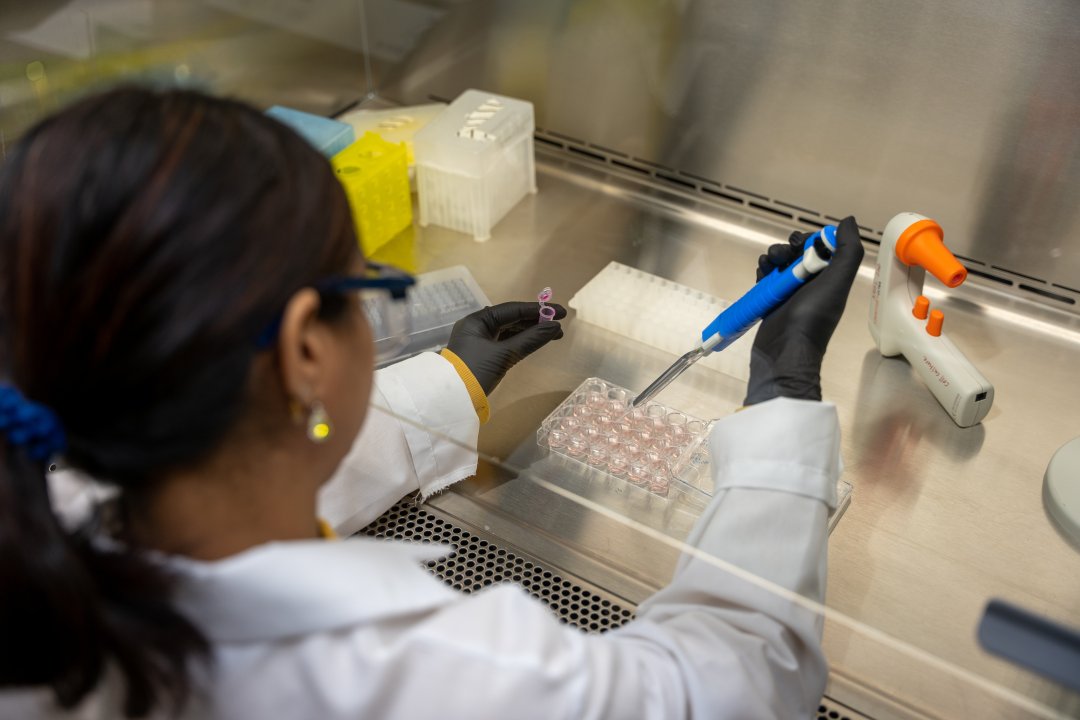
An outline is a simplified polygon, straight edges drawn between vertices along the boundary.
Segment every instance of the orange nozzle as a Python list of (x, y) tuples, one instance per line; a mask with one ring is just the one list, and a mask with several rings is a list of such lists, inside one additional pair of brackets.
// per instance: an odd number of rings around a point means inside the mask
[(896, 242), (895, 250), (898, 258), (906, 265), (916, 265), (922, 267), (936, 277), (948, 287), (956, 287), (963, 283), (967, 275), (967, 271), (963, 266), (944, 245), (942, 228), (933, 220), (926, 219), (914, 223), (904, 230)]

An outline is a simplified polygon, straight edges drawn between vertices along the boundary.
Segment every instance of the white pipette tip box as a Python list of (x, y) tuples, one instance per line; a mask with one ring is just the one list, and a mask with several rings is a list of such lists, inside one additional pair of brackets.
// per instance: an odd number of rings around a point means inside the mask
[(336, 119), (353, 127), (357, 137), (361, 137), (367, 132), (373, 132), (389, 142), (405, 143), (410, 170), (415, 165), (415, 158), (413, 142), (416, 134), (430, 122), (440, 115), (446, 108), (445, 102), (415, 106), (390, 108), (377, 110), (361, 109), (353, 110), (343, 114)]
[(470, 234), (478, 241), (489, 239), (493, 227), (525, 194), (536, 192), (533, 135), (535, 129), (532, 103), (477, 90), (467, 90), (413, 137), (415, 157), (420, 226), (433, 224)]
[[(616, 482), (624, 482), (672, 502), (682, 503), (699, 512), (705, 509), (713, 494), (714, 482), (710, 468), (709, 433), (712, 423), (655, 402), (636, 408), (630, 406), (634, 392), (594, 376), (584, 381), (545, 418), (537, 432), (538, 445), (578, 463)], [(837, 484), (838, 507), (830, 514), (828, 528), (831, 532), (850, 503), (853, 486), (841, 479)]]
[[(670, 353), (674, 357), (680, 356), (701, 342), (701, 332), (731, 303), (707, 293), (613, 261), (594, 277), (571, 298), (567, 305), (578, 312), (576, 318)], [(749, 379), (750, 352), (756, 327), (725, 350), (709, 354), (696, 364), (700, 367), (707, 367), (744, 381)]]

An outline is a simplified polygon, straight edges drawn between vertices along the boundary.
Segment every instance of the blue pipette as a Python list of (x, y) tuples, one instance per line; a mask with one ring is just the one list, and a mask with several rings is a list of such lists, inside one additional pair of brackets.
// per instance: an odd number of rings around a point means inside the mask
[(632, 407), (638, 407), (653, 398), (700, 358), (712, 352), (718, 352), (728, 347), (765, 316), (784, 303), (800, 287), (828, 265), (836, 248), (836, 226), (826, 226), (806, 239), (803, 256), (783, 270), (775, 270), (756, 284), (734, 303), (718, 315), (701, 333), (701, 344), (683, 355), (632, 401)]

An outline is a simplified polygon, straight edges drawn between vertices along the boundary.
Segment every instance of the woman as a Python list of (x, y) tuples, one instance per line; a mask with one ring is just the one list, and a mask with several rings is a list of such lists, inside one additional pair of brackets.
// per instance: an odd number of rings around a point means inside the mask
[[(825, 685), (817, 617), (694, 556), (683, 560), (672, 584), (641, 606), (636, 622), (600, 637), (565, 628), (516, 586), (500, 586), (470, 598), (453, 593), (418, 566), (446, 550), (357, 539), (331, 543), (315, 519), (321, 513), (341, 535), (355, 532), (411, 490), (427, 495), (475, 472), (473, 445), (488, 394), (513, 364), (562, 333), (557, 322), (538, 324), (535, 303), (507, 303), (460, 321), (443, 355), (425, 354), (373, 374), (373, 337), (356, 291), (395, 292), (409, 281), (367, 268), (358, 254), (344, 197), (325, 161), (288, 130), (239, 103), (183, 92), (120, 90), (77, 103), (32, 130), (5, 164), (0, 181), (0, 670), (0, 716), (137, 716), (330, 718), (794, 716), (810, 712)], [(819, 401), (818, 369), (862, 255), (853, 219), (842, 223), (834, 263), (761, 326), (755, 346), (747, 411), (720, 422), (712, 440), (718, 493), (689, 542), (814, 600), (823, 597), (826, 517), (839, 468), (835, 409)], [(108, 498), (47, 487), (45, 464), (55, 455), (111, 489)], [(761, 272), (792, 261), (799, 241), (763, 255)], [(387, 321), (395, 303), (385, 298), (365, 307)], [(777, 460), (775, 437), (800, 439)]]

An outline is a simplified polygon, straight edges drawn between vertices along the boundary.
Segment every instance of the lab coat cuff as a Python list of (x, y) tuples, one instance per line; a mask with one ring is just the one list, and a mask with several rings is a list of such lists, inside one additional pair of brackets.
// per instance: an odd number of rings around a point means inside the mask
[(481, 424), (485, 424), (490, 419), (490, 405), (486, 394), (481, 387), (473, 372), (463, 360), (448, 348), (444, 348), (439, 354), (453, 366), (459, 375), (467, 390)]
[(836, 485), (842, 469), (839, 452), (840, 432), (835, 406), (831, 403), (790, 399), (781, 397), (749, 407), (739, 413), (717, 421), (711, 435), (710, 444), (716, 492), (729, 488), (752, 488), (784, 491), (817, 499), (834, 509), (837, 502)]
[(374, 407), (376, 411), (388, 411), (399, 419), (419, 481), (418, 488), (425, 499), (458, 481), (475, 474), (477, 465), (476, 445), (479, 431), (479, 420), (468, 392), (452, 364), (435, 353), (424, 353), (387, 368), (376, 374), (378, 390), (388, 407), (384, 408)]

